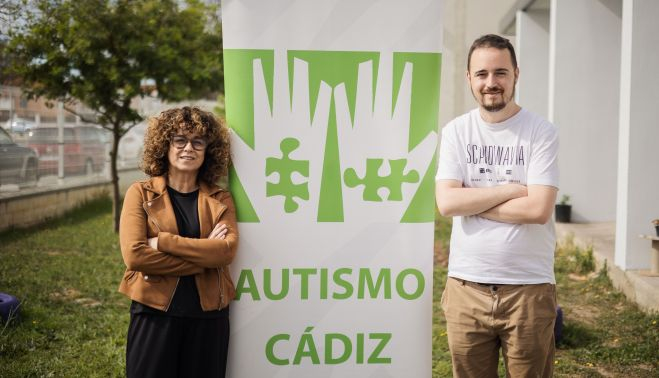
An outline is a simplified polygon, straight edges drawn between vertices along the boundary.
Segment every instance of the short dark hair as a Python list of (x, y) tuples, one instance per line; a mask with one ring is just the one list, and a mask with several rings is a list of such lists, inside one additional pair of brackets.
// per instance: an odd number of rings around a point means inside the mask
[(470, 49), (468, 54), (467, 65), (467, 70), (470, 71), (470, 61), (473, 51), (479, 48), (494, 48), (502, 50), (507, 49), (510, 53), (512, 64), (514, 69), (517, 69), (517, 64), (516, 55), (513, 47), (509, 40), (503, 37), (496, 35), (492, 34), (488, 34), (480, 37), (473, 42)]

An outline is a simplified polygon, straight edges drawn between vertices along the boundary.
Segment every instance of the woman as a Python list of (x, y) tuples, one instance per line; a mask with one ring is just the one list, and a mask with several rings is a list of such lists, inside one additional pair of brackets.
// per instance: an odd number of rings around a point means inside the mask
[(235, 291), (228, 268), (235, 255), (238, 239), (234, 205), (230, 193), (213, 184), (227, 172), (231, 156), (228, 129), (212, 115), (197, 108), (184, 107), (165, 111), (150, 120), (145, 136), (142, 169), (151, 178), (132, 184), (125, 195), (120, 224), (120, 239), (122, 255), (127, 268), (118, 290), (132, 299), (126, 351), (126, 372), (128, 377), (224, 377), (229, 337), (229, 301), (233, 299)]

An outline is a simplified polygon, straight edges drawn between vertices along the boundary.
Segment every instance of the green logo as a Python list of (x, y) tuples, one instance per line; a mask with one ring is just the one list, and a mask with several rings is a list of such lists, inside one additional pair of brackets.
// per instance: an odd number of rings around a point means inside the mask
[(397, 53), (387, 54), (375, 52), (244, 50), (229, 49), (224, 53), (227, 115), (228, 124), (234, 131), (233, 145), (234, 165), (230, 173), (230, 182), (240, 222), (259, 222), (269, 218), (324, 222), (341, 222), (359, 219), (394, 220), (406, 223), (432, 222), (434, 218), (434, 189), (441, 57), (439, 53)]

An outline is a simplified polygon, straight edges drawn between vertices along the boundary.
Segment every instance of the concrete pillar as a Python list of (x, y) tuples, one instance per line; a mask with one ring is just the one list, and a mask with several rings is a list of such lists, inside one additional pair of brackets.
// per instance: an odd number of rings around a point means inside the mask
[(620, 72), (620, 57), (622, 0), (551, 0), (550, 32), (549, 97), (548, 118), (559, 128), (560, 146), (559, 153), (560, 187), (559, 196), (566, 194), (571, 197), (573, 221), (582, 222), (615, 221), (616, 203), (617, 166)]
[(657, 151), (659, 147), (659, 109), (656, 98), (656, 91), (659, 86), (659, 77), (654, 73), (659, 65), (659, 25), (656, 20), (659, 13), (659, 3), (655, 0), (624, 0), (622, 24), (621, 76), (618, 158), (618, 171), (615, 264), (624, 269), (648, 269), (650, 265), (650, 241), (639, 238), (639, 234), (654, 234), (654, 228), (650, 223), (652, 219), (659, 218), (659, 169), (657, 165)]
[(516, 92), (516, 101), (523, 107), (547, 119), (548, 115), (548, 82), (549, 60), (549, 10), (539, 10), (537, 11), (518, 11), (516, 15), (516, 51), (520, 75)]

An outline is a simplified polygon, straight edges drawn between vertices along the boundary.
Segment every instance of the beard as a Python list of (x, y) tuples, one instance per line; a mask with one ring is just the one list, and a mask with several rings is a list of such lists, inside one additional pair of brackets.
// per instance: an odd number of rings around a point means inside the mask
[[(505, 108), (512, 100), (514, 96), (515, 90), (514, 85), (510, 96), (506, 96), (506, 93), (503, 88), (497, 87), (491, 88), (487, 88), (482, 92), (479, 93), (481, 97), (477, 97), (472, 90), (472, 94), (477, 101), (483, 109), (489, 112), (497, 112)], [(494, 100), (490, 103), (486, 103), (485, 97), (489, 94), (501, 95), (501, 97), (496, 96)]]

